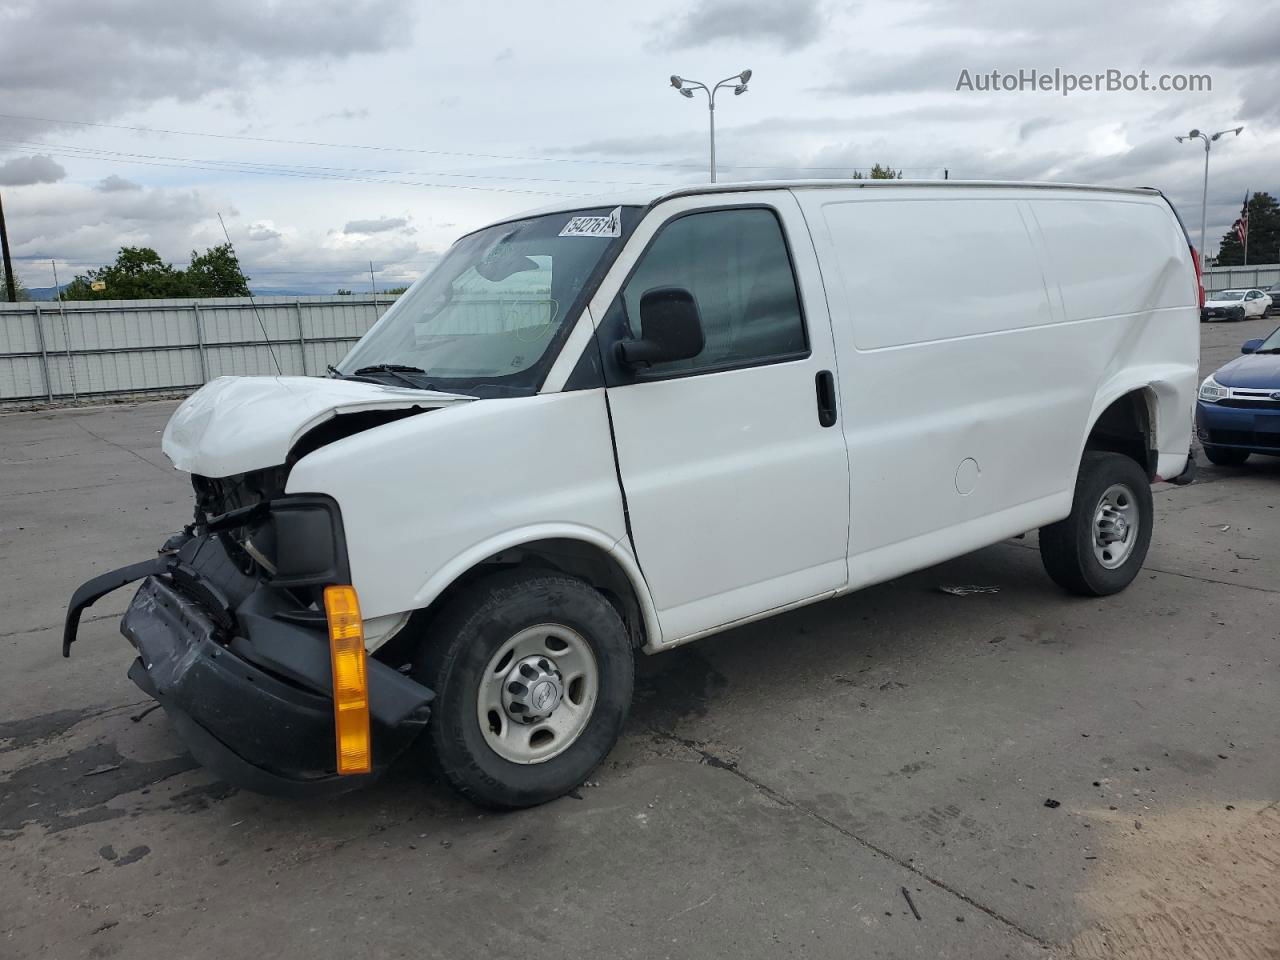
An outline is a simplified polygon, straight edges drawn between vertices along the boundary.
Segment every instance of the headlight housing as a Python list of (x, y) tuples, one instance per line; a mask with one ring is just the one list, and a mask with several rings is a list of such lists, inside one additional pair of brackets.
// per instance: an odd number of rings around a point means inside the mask
[(1210, 374), (1200, 385), (1198, 396), (1201, 401), (1210, 402), (1217, 402), (1230, 397), (1230, 389), (1221, 385)]

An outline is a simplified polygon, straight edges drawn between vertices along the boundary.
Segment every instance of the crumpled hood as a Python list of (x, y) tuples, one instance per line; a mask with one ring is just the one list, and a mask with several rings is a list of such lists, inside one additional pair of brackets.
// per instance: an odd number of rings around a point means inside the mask
[(1257, 389), (1273, 389), (1280, 390), (1280, 354), (1249, 354), (1240, 356), (1226, 364), (1213, 374), (1215, 380), (1223, 386)]
[(1246, 303), (1242, 300), (1219, 300), (1208, 298), (1205, 302), (1205, 307), (1212, 307), (1216, 308), (1229, 307), (1239, 307), (1243, 308)]
[(464, 396), (333, 378), (245, 376), (217, 378), (200, 389), (179, 406), (165, 428), (161, 449), (178, 469), (203, 476), (224, 477), (282, 464), (299, 438), (313, 428), (336, 416), (357, 412), (419, 408), (427, 410), (474, 399)]

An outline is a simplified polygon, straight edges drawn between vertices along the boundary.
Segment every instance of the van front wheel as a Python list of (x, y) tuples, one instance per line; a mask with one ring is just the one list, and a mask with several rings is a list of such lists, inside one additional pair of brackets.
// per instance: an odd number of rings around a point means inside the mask
[(1150, 542), (1153, 512), (1150, 484), (1145, 472), (1133, 459), (1117, 453), (1086, 451), (1082, 460), (1074, 492), (1072, 511), (1069, 517), (1040, 529), (1040, 555), (1050, 577), (1067, 591), (1084, 596), (1103, 596), (1118, 592), (1129, 585), (1144, 562)]
[(413, 675), (437, 693), (428, 730), (436, 764), (453, 787), (476, 804), (511, 810), (547, 802), (580, 785), (614, 746), (629, 710), (633, 687), (634, 655), (622, 620), (608, 600), (583, 581), (554, 572), (504, 572), (479, 581), (451, 603), (432, 626)]

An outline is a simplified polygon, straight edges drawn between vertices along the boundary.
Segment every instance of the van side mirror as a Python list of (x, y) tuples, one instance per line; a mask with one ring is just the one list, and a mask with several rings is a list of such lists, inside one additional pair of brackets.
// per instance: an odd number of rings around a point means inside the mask
[(1254, 338), (1244, 342), (1241, 348), (1241, 354), (1250, 354), (1254, 353), (1259, 349), (1263, 342), (1263, 338)]
[(696, 301), (690, 290), (674, 287), (661, 287), (646, 291), (640, 299), (640, 316), (641, 338), (619, 342), (616, 348), (619, 361), (629, 366), (689, 359), (701, 353), (705, 345), (705, 338)]

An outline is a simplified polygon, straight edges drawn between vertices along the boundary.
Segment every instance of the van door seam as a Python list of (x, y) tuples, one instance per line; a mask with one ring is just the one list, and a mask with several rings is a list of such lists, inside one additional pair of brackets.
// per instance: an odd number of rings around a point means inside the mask
[[(843, 392), (840, 374), (841, 364), (841, 350), (836, 335), (836, 322), (831, 303), (822, 257), (818, 250), (809, 219), (794, 190), (788, 190), (809, 241), (821, 289), (821, 298), (827, 317), (827, 326), (831, 339), (833, 372), (836, 396), (836, 407), (838, 414), (843, 414)], [(849, 508), (846, 530), (846, 546), (845, 555), (846, 575), (845, 588), (852, 581), (850, 562), (852, 551), (852, 530), (854, 519), (852, 504), (853, 482), (853, 467), (850, 449), (850, 438), (846, 428), (847, 416), (837, 416), (843, 444), (846, 462), (846, 498)]]
[[(634, 558), (642, 577), (644, 577), (642, 562), (636, 545), (629, 512), (629, 505), (621, 471), (615, 426), (607, 384), (601, 384), (608, 424), (616, 478), (622, 504), (625, 531)], [(599, 356), (600, 368), (604, 369), (603, 350), (600, 343), (599, 328), (593, 330), (591, 339)]]

